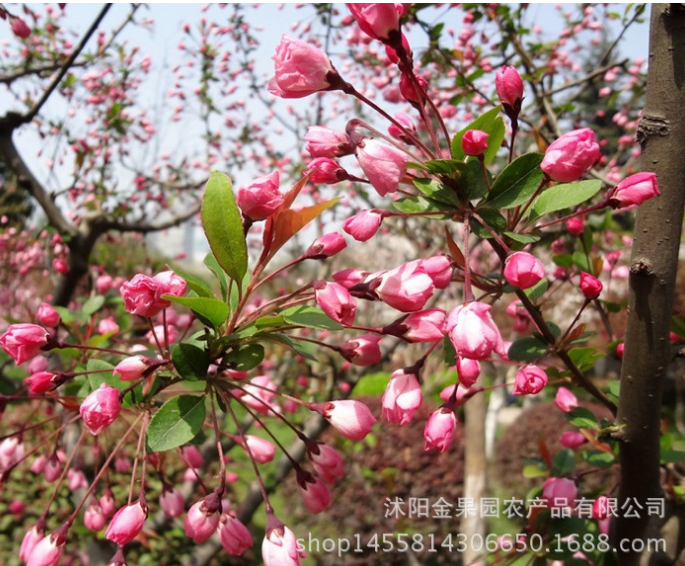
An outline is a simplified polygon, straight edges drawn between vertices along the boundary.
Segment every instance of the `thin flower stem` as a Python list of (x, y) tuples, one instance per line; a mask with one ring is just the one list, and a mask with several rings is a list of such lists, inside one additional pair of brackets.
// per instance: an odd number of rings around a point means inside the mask
[(376, 136), (381, 138), (400, 151), (408, 155), (416, 162), (421, 162), (423, 158), (413, 153), (405, 146), (398, 144), (396, 140), (381, 132), (361, 119), (355, 118), (347, 122), (346, 129), (348, 132), (355, 129), (360, 126), (367, 130)]
[(543, 177), (541, 183), (530, 198), (523, 207), (518, 210), (515, 216), (514, 221), (512, 225), (512, 230), (519, 223), (524, 216), (528, 209), (532, 204), (540, 193), (544, 187), (550, 180), (548, 176), (543, 173)]
[(152, 322), (151, 318), (147, 318), (149, 328), (158, 349), (160, 353), (163, 357), (165, 353), (160, 343), (154, 328), (153, 322)]
[(464, 302), (467, 303), (473, 301), (475, 297), (472, 290), (471, 281), (470, 261), (469, 242), (470, 233), (469, 218), (469, 212), (467, 211), (464, 216), (464, 264)]
[(585, 308), (590, 304), (591, 300), (586, 298), (583, 304), (579, 310), (575, 317), (563, 335), (559, 338), (558, 343), (563, 345), (564, 341), (576, 324)]
[(142, 424), (135, 455), (132, 472), (128, 499), (128, 505), (131, 505), (135, 481), (135, 477), (137, 468), (138, 460), (146, 430), (146, 426), (149, 413), (146, 410), (143, 414), (143, 424)]
[(54, 501), (65, 478), (69, 470), (69, 468), (85, 436), (86, 432), (84, 428), (81, 432), (74, 447), (65, 463), (62, 471), (56, 485), (50, 498), (46, 506), (47, 509), (49, 509)]
[(568, 220), (575, 217), (589, 214), (590, 213), (608, 207), (608, 201), (603, 201), (599, 203), (588, 208), (579, 210), (573, 213), (553, 220), (543, 224), (537, 225), (526, 230), (528, 232), (545, 228)]
[(221, 441), (220, 430), (216, 414), (215, 403), (215, 396), (219, 394), (215, 387), (214, 390), (214, 395), (212, 395), (212, 389), (209, 389), (210, 404), (212, 423), (215, 434), (220, 466), (218, 494), (221, 498), (225, 490), (226, 476), (226, 466), (223, 449)]
[(89, 350), (113, 354), (115, 355), (128, 356), (132, 355), (128, 352), (107, 348), (103, 348), (97, 347), (78, 344), (73, 344), (62, 342), (57, 342), (55, 349), (71, 349), (69, 348), (84, 350)]
[(492, 236), (502, 247), (506, 252), (508, 256), (512, 251), (495, 231), (490, 227), (488, 223), (483, 220), (476, 212), (471, 212), (471, 214)]
[[(260, 424), (262, 428), (263, 428), (292, 464), (294, 468), (298, 468), (299, 466), (298, 462), (289, 454), (287, 450), (274, 434), (270, 430), (266, 425), (262, 419), (260, 419), (250, 407), (246, 405), (241, 403), (242, 405), (255, 421)], [(299, 431), (296, 429), (293, 430), (299, 435)]]

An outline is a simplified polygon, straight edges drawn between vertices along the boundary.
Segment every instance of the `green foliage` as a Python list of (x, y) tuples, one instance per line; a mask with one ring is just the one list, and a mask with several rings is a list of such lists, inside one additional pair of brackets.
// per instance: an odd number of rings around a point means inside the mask
[(205, 401), (205, 396), (181, 395), (169, 400), (157, 411), (150, 421), (147, 433), (147, 446), (150, 451), (157, 452), (169, 450), (183, 445), (191, 441), (201, 430), (206, 416)]
[(488, 140), (488, 148), (484, 155), (484, 160), (487, 165), (492, 162), (500, 148), (506, 132), (506, 128), (501, 113), (501, 107), (498, 106), (486, 112), (477, 118), (453, 137), (451, 145), (451, 151), (452, 155), (455, 160), (464, 160), (466, 156), (463, 150), (461, 141), (464, 135), (467, 131), (477, 129), (485, 132), (489, 135)]
[(186, 343), (181, 343), (174, 347), (172, 351), (172, 361), (175, 368), (181, 377), (186, 380), (192, 381), (205, 379), (210, 362), (209, 358), (205, 350), (194, 345)]
[(508, 165), (496, 179), (492, 186), (485, 205), (492, 208), (505, 209), (512, 208), (523, 204), (531, 198), (543, 180), (543, 171), (539, 168), (544, 155), (537, 153), (529, 153), (521, 156)]
[(196, 316), (205, 324), (218, 329), (226, 320), (230, 313), (228, 305), (222, 301), (214, 298), (200, 297), (178, 297), (170, 295), (164, 295), (163, 298), (171, 302), (185, 306), (191, 309)]

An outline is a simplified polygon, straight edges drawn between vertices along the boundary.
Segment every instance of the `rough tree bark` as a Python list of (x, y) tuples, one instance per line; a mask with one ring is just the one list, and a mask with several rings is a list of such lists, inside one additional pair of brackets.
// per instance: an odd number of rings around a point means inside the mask
[[(638, 139), (643, 149), (643, 170), (656, 172), (662, 195), (646, 202), (638, 210), (631, 263), (629, 307), (621, 381), (618, 423), (624, 427), (616, 436), (620, 441), (621, 482), (619, 494), (619, 504), (628, 499), (643, 503), (649, 498), (663, 498), (660, 480), (660, 418), (663, 386), (671, 356), (669, 333), (681, 236), (685, 191), (685, 4), (654, 4), (651, 12), (649, 67), (645, 110), (638, 131)], [(614, 541), (659, 538), (660, 519), (646, 516), (644, 510), (639, 518), (618, 518), (614, 526)], [(630, 566), (641, 564), (672, 563), (673, 557), (650, 555), (644, 552), (620, 552), (620, 565)]]

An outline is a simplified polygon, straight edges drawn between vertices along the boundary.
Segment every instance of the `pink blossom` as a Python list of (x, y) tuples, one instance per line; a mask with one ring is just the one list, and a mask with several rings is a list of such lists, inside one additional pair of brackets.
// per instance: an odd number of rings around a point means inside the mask
[(305, 251), (304, 256), (310, 259), (321, 259), (331, 257), (337, 254), (346, 248), (347, 244), (344, 236), (337, 232), (332, 232), (322, 236), (313, 242), (311, 246)]
[(420, 407), (422, 402), (422, 391), (416, 375), (412, 373), (405, 373), (405, 369), (400, 369), (393, 373), (384, 393), (382, 397), (382, 417), (390, 422), (402, 425), (406, 425), (412, 420), (415, 413)]
[(543, 498), (545, 498), (549, 507), (572, 507), (577, 496), (577, 489), (575, 484), (572, 480), (565, 478), (559, 478), (551, 477), (546, 480), (543, 485)]
[(332, 277), (335, 282), (347, 289), (349, 289), (360, 283), (362, 283), (369, 274), (370, 273), (357, 269), (353, 269), (349, 268), (335, 273)]
[(124, 545), (130, 543), (139, 535), (142, 530), (148, 514), (148, 508), (144, 501), (139, 500), (131, 505), (123, 506), (116, 512), (106, 530), (105, 538), (119, 545)]
[(529, 364), (518, 370), (515, 379), (515, 383), (512, 391), (513, 395), (524, 395), (528, 394), (533, 395), (539, 393), (548, 382), (548, 377), (544, 370), (535, 365)]
[(264, 464), (272, 461), (275, 455), (276, 447), (270, 442), (257, 436), (251, 435), (245, 435), (244, 443), (247, 448), (249, 448), (249, 452), (257, 463)]
[(584, 296), (589, 300), (597, 299), (601, 293), (603, 286), (600, 280), (589, 273), (581, 272), (580, 281), (579, 286)]
[(529, 329), (531, 321), (530, 316), (523, 306), (520, 300), (514, 300), (509, 304), (505, 310), (506, 314), (513, 318), (514, 320), (513, 330), (518, 333), (524, 333)]
[(301, 98), (317, 92), (330, 89), (332, 76), (337, 74), (327, 55), (321, 50), (305, 42), (284, 35), (277, 46), (273, 57), (275, 76), (269, 81), (268, 90), (274, 95), (283, 98)]
[(310, 513), (318, 514), (330, 507), (332, 499), (330, 491), (322, 480), (309, 473), (298, 469), (297, 482), (305, 506)]
[(534, 256), (526, 252), (515, 252), (506, 258), (504, 270), (504, 276), (508, 283), (517, 288), (526, 289), (533, 287), (545, 277), (545, 271), (540, 261)]
[(42, 371), (33, 374), (30, 376), (24, 379), (24, 383), (29, 389), (32, 394), (40, 394), (52, 391), (58, 387), (63, 381), (63, 377), (58, 374), (50, 372)]
[(567, 448), (573, 449), (578, 447), (585, 443), (587, 440), (583, 434), (579, 432), (575, 431), (568, 431), (562, 433), (559, 438), (559, 441), (561, 445)]
[(346, 288), (339, 284), (323, 281), (316, 281), (314, 284), (316, 302), (323, 311), (332, 319), (344, 325), (348, 326), (353, 324), (356, 312), (356, 304), (354, 299)]
[(435, 287), (439, 289), (444, 289), (448, 287), (451, 281), (453, 273), (453, 265), (451, 259), (444, 255), (439, 255), (414, 261), (409, 263), (416, 263), (422, 271), (428, 275), (432, 280)]
[(453, 440), (456, 428), (457, 420), (453, 409), (444, 406), (432, 413), (425, 426), (424, 433), (425, 442), (424, 449), (427, 451), (432, 449), (437, 450), (441, 453), (447, 451)]
[(113, 284), (113, 279), (109, 274), (105, 274), (97, 277), (95, 284), (96, 290), (98, 294), (105, 294), (112, 288)]
[(262, 555), (264, 566), (301, 566), (300, 558), (304, 558), (304, 552), (299, 550), (297, 541), (293, 532), (272, 515), (270, 515), (267, 521), (266, 534), (262, 544)]
[(601, 156), (601, 151), (595, 140), (594, 132), (588, 128), (583, 128), (566, 133), (552, 143), (547, 149), (540, 168), (554, 181), (566, 183), (578, 180)]
[(367, 178), (379, 195), (383, 196), (396, 192), (400, 183), (406, 172), (406, 167), (408, 159), (405, 153), (385, 143), (370, 138), (360, 143), (356, 153), (359, 164)]
[(461, 141), (464, 154), (468, 156), (478, 156), (483, 154), (488, 148), (488, 139), (489, 135), (487, 133), (480, 130), (472, 129), (464, 133)]
[(130, 313), (149, 318), (153, 317), (165, 308), (165, 303), (168, 307), (168, 302), (160, 300), (160, 288), (158, 282), (148, 276), (141, 274), (137, 274), (129, 281), (124, 282), (120, 289), (121, 296), (123, 297), (126, 311)]
[(56, 566), (59, 562), (66, 540), (62, 528), (48, 535), (44, 536), (41, 540), (37, 542), (31, 551), (27, 559), (27, 566)]
[(123, 381), (133, 381), (142, 377), (145, 372), (150, 368), (150, 361), (146, 356), (138, 355), (126, 358), (117, 364), (113, 370), (113, 375), (118, 377)]
[(8, 355), (12, 357), (17, 365), (20, 365), (39, 355), (44, 347), (48, 342), (49, 335), (45, 328), (34, 324), (22, 323), (10, 325), (6, 332), (0, 336), (0, 346)]
[(523, 91), (524, 87), (523, 82), (517, 70), (513, 67), (504, 65), (495, 75), (495, 83), (497, 94), (501, 102), (515, 109), (520, 106), (521, 101), (523, 97)]
[(13, 33), (18, 37), (23, 39), (27, 39), (31, 34), (31, 30), (27, 24), (21, 18), (10, 16), (10, 26)]
[(369, 366), (379, 363), (381, 358), (381, 353), (379, 345), (381, 337), (373, 334), (365, 334), (349, 341), (341, 347), (341, 354), (349, 361), (358, 366)]
[(432, 295), (435, 286), (431, 277), (421, 269), (417, 262), (410, 262), (385, 273), (381, 278), (380, 285), (375, 289), (382, 301), (394, 308), (403, 312), (413, 312), (422, 309)]
[(187, 287), (186, 281), (172, 271), (164, 271), (154, 276), (153, 279), (158, 285), (158, 303), (164, 307), (162, 308), (167, 308), (172, 304), (168, 301), (160, 297), (163, 295), (169, 295), (177, 297), (181, 297), (185, 294)]
[(315, 184), (335, 184), (342, 181), (347, 180), (349, 176), (346, 170), (339, 165), (335, 160), (327, 157), (319, 157), (312, 160), (308, 165), (306, 171), (309, 175), (310, 181)]
[(344, 461), (342, 457), (336, 450), (325, 444), (319, 443), (308, 450), (308, 455), (318, 475), (325, 481), (329, 483), (334, 483), (336, 479), (342, 478), (344, 474)]
[(312, 157), (324, 157), (333, 158), (351, 154), (353, 153), (353, 148), (346, 133), (335, 131), (325, 127), (319, 126), (310, 126), (304, 138), (308, 143), (305, 149), (309, 152)]
[(375, 235), (380, 227), (384, 216), (377, 210), (374, 209), (362, 211), (348, 218), (343, 225), (343, 230), (352, 236), (355, 240), (363, 242), (367, 241)]
[(33, 550), (36, 546), (44, 537), (44, 521), (40, 521), (25, 533), (23, 538), (19, 553), (19, 558), (21, 561), (28, 562), (30, 556)]
[(113, 317), (108, 317), (101, 320), (98, 325), (98, 333), (102, 335), (113, 335), (118, 333), (120, 329), (119, 325), (116, 322)]
[(651, 172), (642, 172), (630, 176), (622, 181), (613, 189), (609, 192), (609, 202), (614, 209), (635, 205), (639, 205), (643, 202), (649, 199), (660, 195), (656, 174)]
[(407, 315), (397, 320), (383, 329), (383, 333), (401, 337), (409, 342), (415, 343), (420, 342), (434, 342), (443, 338), (446, 332), (446, 315), (445, 311), (439, 308), (432, 308)]
[(272, 382), (268, 376), (263, 375), (254, 377), (250, 380), (250, 384), (244, 386), (244, 394), (242, 398), (243, 403), (260, 413), (267, 415), (271, 413), (272, 402), (278, 387)]
[(103, 430), (111, 425), (118, 416), (121, 409), (121, 404), (118, 390), (103, 383), (100, 388), (94, 391), (85, 398), (81, 405), (79, 410), (85, 425), (93, 435), (97, 435)]
[(559, 409), (564, 412), (569, 412), (577, 407), (578, 407), (578, 401), (575, 395), (571, 391), (564, 387), (559, 387), (556, 394), (554, 402)]
[(476, 382), (481, 372), (481, 367), (479, 361), (467, 358), (457, 356), (456, 363), (457, 372), (459, 377), (459, 383), (467, 387), (473, 386)]
[(452, 310), (448, 317), (447, 326), (451, 341), (456, 351), (458, 356), (474, 360), (484, 360), (488, 358), (495, 352), (502, 354), (503, 350), (503, 341), (500, 333), (490, 313), (491, 305), (479, 302), (471, 302), (459, 306)]
[(183, 494), (178, 489), (165, 486), (163, 489), (159, 499), (160, 506), (166, 517), (172, 518), (179, 517), (184, 511), (185, 500)]
[(346, 3), (347, 6), (357, 22), (362, 31), (372, 38), (383, 41), (387, 41), (394, 32), (399, 33), (400, 27), (400, 17), (403, 11), (403, 7), (401, 3)]
[(220, 500), (216, 494), (212, 493), (193, 505), (191, 507), (186, 515), (184, 526), (186, 536), (192, 538), (196, 543), (200, 544), (208, 540), (218, 528), (220, 516)]
[(8, 470), (14, 466), (23, 459), (25, 451), (24, 445), (16, 435), (3, 440), (0, 444), (0, 472)]
[(220, 518), (218, 529), (219, 538), (222, 545), (228, 554), (232, 556), (241, 556), (245, 551), (253, 546), (253, 540), (250, 531), (239, 520), (227, 513), (223, 513)]
[(245, 216), (255, 221), (265, 219), (274, 213), (284, 203), (285, 195), (279, 190), (280, 180), (279, 171), (275, 171), (270, 174), (253, 180), (250, 184), (240, 188), (237, 193), (236, 202)]
[(571, 218), (566, 221), (566, 228), (570, 234), (578, 237), (583, 234), (585, 225), (584, 219), (579, 216)]
[(84, 512), (84, 525), (90, 530), (94, 532), (100, 532), (104, 527), (106, 522), (106, 518), (100, 506), (96, 501), (88, 506)]
[(376, 421), (368, 407), (359, 401), (353, 400), (338, 400), (325, 403), (318, 406), (312, 406), (313, 410), (318, 410), (330, 423), (337, 430), (347, 439), (359, 441), (366, 437), (371, 430)]
[(58, 326), (60, 322), (60, 316), (53, 306), (48, 303), (42, 302), (37, 312), (37, 317), (40, 324), (46, 327), (52, 328)]

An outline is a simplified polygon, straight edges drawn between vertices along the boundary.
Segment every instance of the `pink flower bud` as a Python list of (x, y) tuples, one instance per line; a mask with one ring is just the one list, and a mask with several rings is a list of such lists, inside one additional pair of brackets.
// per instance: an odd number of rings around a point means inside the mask
[(276, 47), (276, 51), (273, 57), (275, 74), (268, 84), (268, 89), (273, 95), (283, 98), (301, 98), (317, 92), (331, 89), (332, 74), (337, 74), (327, 55), (321, 50), (303, 41), (283, 36)]
[(60, 316), (53, 306), (47, 303), (43, 302), (40, 306), (37, 312), (37, 317), (41, 325), (51, 328), (59, 326), (60, 320)]
[(569, 412), (574, 409), (578, 407), (578, 401), (575, 395), (571, 391), (564, 387), (559, 387), (556, 394), (554, 402), (559, 409), (564, 412)]
[(448, 317), (447, 326), (451, 341), (457, 353), (461, 357), (473, 360), (484, 360), (488, 358), (495, 352), (502, 354), (503, 350), (503, 341), (500, 333), (490, 313), (491, 306), (480, 302), (471, 302), (459, 306), (452, 310)]
[(199, 450), (196, 446), (192, 445), (188, 445), (180, 448), (179, 450), (185, 462), (191, 467), (196, 469), (202, 467), (204, 460)]
[(112, 288), (113, 284), (113, 278), (109, 275), (105, 274), (97, 277), (95, 284), (96, 290), (98, 294), (105, 294)]
[(577, 237), (583, 234), (585, 225), (584, 219), (579, 216), (571, 218), (566, 221), (566, 228), (570, 234)]
[(478, 360), (464, 358), (457, 356), (456, 362), (456, 366), (459, 379), (459, 383), (466, 387), (470, 387), (474, 385), (481, 373), (481, 366)]
[(13, 436), (3, 440), (0, 444), (0, 471), (8, 470), (14, 466), (23, 459), (25, 451), (23, 444), (17, 436)]
[(102, 335), (113, 335), (118, 333), (120, 329), (119, 325), (116, 322), (113, 317), (107, 317), (99, 322), (98, 327), (98, 333)]
[(304, 558), (304, 552), (298, 549), (298, 544), (295, 536), (293, 532), (272, 515), (267, 519), (266, 534), (262, 544), (262, 555), (264, 566), (301, 566), (300, 558)]
[(581, 272), (580, 281), (579, 286), (583, 294), (587, 299), (592, 300), (596, 299), (601, 293), (603, 286), (600, 280), (590, 274), (585, 272)]
[(400, 369), (393, 373), (382, 397), (382, 417), (390, 422), (402, 425), (406, 425), (412, 420), (415, 413), (420, 407), (422, 403), (422, 391), (416, 375), (412, 373), (405, 373), (405, 369)]
[(308, 143), (305, 149), (309, 152), (312, 157), (324, 157), (333, 158), (353, 154), (353, 148), (346, 133), (335, 131), (325, 127), (319, 126), (310, 126), (304, 138)]
[(62, 467), (58, 457), (53, 453), (47, 460), (43, 472), (46, 482), (51, 483), (55, 481), (60, 476)]
[(250, 380), (250, 384), (244, 387), (244, 394), (241, 401), (246, 405), (260, 413), (268, 415), (273, 413), (270, 409), (278, 387), (272, 382), (268, 376), (264, 375), (255, 377)]
[(137, 274), (129, 281), (124, 282), (120, 289), (121, 296), (123, 297), (126, 311), (130, 313), (149, 318), (153, 317), (165, 308), (165, 302), (168, 307), (168, 302), (160, 300), (160, 288), (158, 282), (148, 276), (141, 274)]
[(90, 530), (94, 532), (99, 532), (105, 527), (106, 518), (100, 506), (96, 501), (86, 508), (84, 515), (84, 525)]
[(150, 368), (150, 360), (144, 356), (140, 355), (136, 356), (128, 357), (121, 361), (113, 370), (113, 375), (118, 377), (123, 381), (133, 381), (142, 377), (145, 372)]
[(383, 328), (383, 333), (400, 337), (407, 341), (412, 343), (423, 342), (434, 342), (443, 338), (446, 332), (446, 316), (445, 311), (439, 308), (432, 308), (404, 316), (391, 324)]
[(422, 309), (433, 293), (435, 286), (432, 279), (420, 266), (419, 262), (410, 262), (387, 272), (381, 277), (381, 281), (376, 290), (382, 301), (394, 308), (403, 312), (413, 312)]
[(540, 261), (534, 256), (526, 252), (516, 252), (506, 258), (504, 270), (504, 276), (508, 283), (520, 289), (527, 289), (533, 287), (545, 277), (545, 271)]
[(148, 508), (144, 501), (138, 500), (137, 502), (120, 508), (115, 514), (107, 528), (105, 535), (106, 539), (111, 541), (119, 545), (125, 545), (131, 542), (139, 535), (142, 530), (148, 514)]
[(601, 156), (601, 151), (595, 140), (594, 132), (588, 128), (583, 128), (566, 133), (551, 144), (547, 149), (540, 168), (554, 181), (566, 183), (578, 180)]
[(348, 290), (338, 283), (332, 283), (324, 281), (317, 281), (313, 284), (315, 291), (315, 295), (316, 301), (320, 308), (332, 319), (344, 325), (353, 325), (356, 312), (356, 303)]
[(80, 470), (76, 470), (72, 468), (70, 468), (67, 473), (69, 491), (74, 492), (82, 488), (87, 488), (89, 485), (84, 473)]
[(517, 70), (513, 67), (505, 65), (495, 73), (495, 83), (497, 94), (501, 102), (508, 105), (514, 109), (520, 109), (520, 104), (523, 97), (523, 93), (524, 87), (523, 82)]
[(427, 451), (433, 449), (437, 450), (441, 453), (447, 451), (453, 440), (456, 428), (457, 420), (453, 409), (444, 406), (432, 413), (425, 426), (424, 433), (425, 442), (424, 449)]
[(24, 562), (28, 562), (30, 556), (35, 546), (44, 538), (44, 521), (38, 520), (40, 521), (25, 533), (19, 552), (19, 559)]
[(403, 11), (403, 4), (395, 3), (348, 3), (346, 4), (362, 31), (372, 38), (386, 42), (394, 32), (399, 34), (400, 28), (400, 17)]
[(245, 439), (244, 442), (249, 449), (252, 456), (257, 463), (264, 464), (272, 461), (275, 455), (276, 447), (270, 442), (257, 436), (251, 435), (245, 435)]
[(328, 487), (318, 478), (298, 467), (297, 480), (298, 486), (306, 508), (311, 513), (318, 514), (330, 507), (332, 498)]
[(548, 377), (544, 370), (535, 365), (529, 364), (520, 369), (516, 374), (514, 387), (512, 391), (513, 395), (524, 395), (528, 394), (533, 395), (540, 392), (548, 382)]
[(360, 212), (355, 215), (348, 218), (343, 225), (343, 230), (352, 236), (355, 240), (363, 242), (367, 241), (375, 235), (380, 227), (383, 219), (383, 215), (374, 209)]
[(30, 35), (31, 31), (27, 24), (20, 18), (10, 16), (10, 26), (13, 33), (18, 37), (23, 39), (27, 39)]
[(397, 191), (399, 184), (405, 175), (408, 158), (405, 153), (385, 143), (371, 139), (367, 139), (360, 144), (356, 153), (359, 164), (367, 178), (379, 195), (384, 196)]
[(322, 416), (328, 420), (332, 426), (346, 438), (358, 441), (364, 439), (370, 431), (376, 420), (367, 406), (358, 401), (352, 400), (338, 400), (316, 405), (312, 405), (312, 409), (320, 412)]
[(609, 202), (612, 208), (616, 209), (634, 205), (638, 205), (649, 199), (660, 195), (656, 174), (651, 172), (642, 172), (630, 176), (623, 180), (609, 193)]
[(577, 496), (577, 489), (575, 484), (572, 480), (565, 478), (559, 478), (551, 477), (546, 480), (543, 485), (543, 491), (542, 495), (547, 501), (548, 506), (561, 508), (566, 507), (572, 507)]
[(237, 519), (226, 513), (223, 513), (220, 518), (218, 529), (219, 538), (222, 545), (228, 554), (232, 556), (241, 556), (245, 551), (253, 546), (253, 540), (250, 531)]
[(308, 455), (318, 475), (325, 481), (329, 483), (334, 483), (336, 479), (342, 478), (344, 474), (344, 461), (342, 457), (336, 450), (325, 444), (318, 443), (308, 451)]
[(341, 354), (347, 360), (358, 366), (367, 366), (374, 365), (380, 362), (381, 358), (381, 353), (379, 345), (381, 337), (373, 334), (366, 334), (349, 341), (341, 347)]
[(186, 292), (187, 286), (186, 280), (177, 275), (172, 271), (164, 271), (154, 276), (153, 279), (158, 285), (158, 301), (165, 309), (172, 305), (170, 302), (161, 298), (162, 295), (169, 295), (177, 297), (183, 296)]
[(625, 346), (623, 342), (620, 342), (616, 347), (616, 353), (619, 359), (621, 359), (623, 358)]
[(559, 438), (559, 441), (561, 445), (567, 448), (573, 449), (578, 447), (585, 443), (587, 440), (583, 434), (579, 432), (573, 431), (568, 431), (561, 434)]
[(258, 178), (252, 181), (249, 185), (239, 188), (236, 198), (237, 204), (245, 216), (254, 221), (265, 219), (274, 213), (284, 202), (285, 196), (279, 189), (280, 181), (280, 176), (278, 171), (274, 171), (270, 175)]
[(94, 391), (85, 398), (81, 405), (79, 410), (85, 425), (93, 435), (97, 435), (103, 430), (111, 425), (118, 416), (121, 409), (121, 404), (118, 390), (103, 383), (100, 388)]
[(451, 259), (444, 255), (440, 255), (418, 260), (409, 263), (417, 263), (420, 269), (431, 278), (435, 287), (439, 289), (444, 289), (448, 287), (453, 275), (453, 265)]
[(40, 356), (33, 359), (26, 367), (26, 369), (29, 374), (32, 374), (47, 370), (49, 366), (48, 360), (44, 356)]
[(342, 181), (347, 180), (349, 176), (346, 170), (339, 165), (335, 160), (327, 157), (320, 157), (312, 160), (307, 166), (306, 173), (310, 174), (309, 180), (315, 184), (335, 184)]
[(56, 566), (59, 562), (66, 540), (64, 528), (60, 528), (49, 535), (47, 535), (37, 542), (30, 553), (27, 560), (27, 566)]
[(518, 333), (525, 333), (529, 329), (531, 321), (530, 316), (523, 306), (520, 300), (513, 300), (507, 307), (505, 311), (507, 315), (508, 315), (514, 319), (514, 323), (513, 330)]
[(216, 493), (212, 493), (193, 505), (189, 510), (186, 516), (184, 525), (185, 529), (185, 534), (199, 544), (208, 540), (218, 528), (220, 515), (220, 500)]
[(32, 394), (40, 394), (55, 390), (63, 381), (63, 376), (50, 372), (42, 371), (33, 374), (27, 378), (24, 379), (24, 383), (29, 389)]
[(415, 75), (416, 83), (409, 75), (402, 73), (400, 80), (400, 92), (403, 98), (408, 102), (420, 105), (423, 104), (426, 97), (426, 92), (428, 88), (428, 81), (420, 75)]
[(165, 516), (171, 518), (178, 517), (183, 514), (185, 502), (183, 495), (178, 489), (165, 486), (164, 487), (159, 500), (160, 506)]
[(305, 252), (303, 255), (309, 259), (324, 259), (335, 255), (345, 249), (347, 245), (344, 236), (337, 232), (332, 232), (318, 238)]
[(392, 137), (400, 140), (406, 143), (413, 143), (412, 140), (405, 131), (416, 137), (417, 133), (416, 127), (410, 117), (403, 113), (398, 113), (394, 115), (396, 120), (404, 127), (404, 131), (397, 124), (391, 123), (388, 127), (388, 132)]
[(100, 506), (106, 518), (110, 518), (115, 514), (116, 510), (116, 506), (111, 489), (108, 487), (105, 492), (101, 497), (99, 501)]
[(487, 142), (489, 135), (484, 131), (473, 129), (475, 130), (469, 130), (465, 132), (462, 138), (462, 148), (466, 156), (478, 156), (483, 154), (488, 148), (488, 142)]
[(363, 282), (370, 273), (357, 269), (346, 269), (335, 273), (332, 277), (335, 282), (347, 289), (351, 288), (358, 284)]
[(10, 325), (6, 332), (0, 336), (0, 346), (8, 355), (12, 357), (17, 365), (20, 365), (39, 355), (44, 347), (48, 342), (49, 335), (45, 328), (34, 324), (22, 323)]

